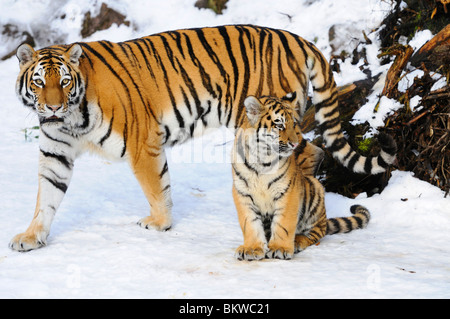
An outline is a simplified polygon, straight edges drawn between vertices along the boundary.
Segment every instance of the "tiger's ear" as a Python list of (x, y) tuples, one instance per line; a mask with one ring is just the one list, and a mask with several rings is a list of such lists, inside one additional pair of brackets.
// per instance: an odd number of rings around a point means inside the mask
[(18, 47), (16, 55), (19, 61), (21, 67), (22, 66), (23, 66), (32, 60), (36, 53), (34, 49), (28, 44), (24, 43)]
[(251, 125), (255, 125), (259, 119), (261, 114), (263, 110), (263, 106), (257, 98), (253, 96), (248, 96), (244, 101), (244, 105), (246, 109), (246, 113)]
[(81, 56), (83, 52), (83, 51), (80, 45), (75, 43), (65, 52), (67, 52), (69, 56), (70, 62), (76, 65), (78, 65), (79, 59)]

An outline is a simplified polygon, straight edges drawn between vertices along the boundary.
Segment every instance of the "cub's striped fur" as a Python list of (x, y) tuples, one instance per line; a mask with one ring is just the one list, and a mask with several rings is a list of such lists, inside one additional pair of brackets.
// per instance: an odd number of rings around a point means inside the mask
[[(166, 230), (171, 226), (171, 189), (168, 168), (164, 148), (182, 142), (211, 128), (225, 126), (233, 130), (239, 128), (245, 117), (243, 102), (247, 95), (267, 95), (282, 96), (294, 90), (299, 98), (300, 116), (304, 111), (309, 82), (312, 82), (317, 121), (322, 131), (326, 145), (340, 162), (355, 172), (381, 173), (393, 159), (392, 152), (383, 152), (376, 158), (368, 159), (353, 152), (343, 137), (339, 121), (336, 88), (328, 63), (314, 45), (289, 32), (261, 27), (245, 25), (236, 25), (172, 31), (119, 43), (104, 41), (51, 46), (37, 51), (27, 45), (19, 46), (17, 53), (20, 63), (20, 70), (16, 86), (17, 95), (24, 105), (36, 112), (40, 121), (39, 191), (34, 217), (27, 231), (14, 237), (10, 245), (13, 249), (23, 251), (37, 248), (45, 244), (53, 217), (69, 185), (75, 159), (85, 151), (93, 151), (111, 159), (128, 161), (151, 206), (151, 214), (138, 222), (142, 227)], [(315, 159), (309, 159), (310, 165), (315, 166)], [(313, 146), (306, 144), (311, 151)]]
[(296, 119), (297, 115), (294, 109), (296, 104), (296, 94), (294, 93), (282, 99), (271, 97), (249, 97), (244, 101), (248, 118), (237, 132), (232, 153), (233, 195), (245, 243), (236, 250), (236, 257), (241, 260), (257, 260), (266, 257), (271, 258), (290, 259), (294, 254), (317, 242), (326, 234), (332, 234), (365, 227), (370, 219), (369, 211), (358, 204), (351, 207), (352, 217), (344, 217), (327, 219), (324, 200), (324, 189), (318, 180), (303, 170), (301, 143), (303, 139)]

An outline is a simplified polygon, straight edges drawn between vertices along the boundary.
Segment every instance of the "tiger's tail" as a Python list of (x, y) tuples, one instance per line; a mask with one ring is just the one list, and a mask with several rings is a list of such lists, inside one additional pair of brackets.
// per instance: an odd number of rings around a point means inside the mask
[(340, 121), (340, 114), (338, 106), (338, 94), (335, 82), (329, 65), (320, 52), (316, 49), (314, 45), (310, 44), (311, 54), (307, 61), (307, 65), (310, 72), (310, 80), (312, 84), (313, 92), (313, 96), (312, 101), (315, 106), (315, 117), (326, 147), (338, 161), (350, 170), (356, 173), (376, 174), (384, 172), (394, 161), (397, 150), (396, 144), (392, 137), (381, 132), (378, 136), (378, 140), (381, 146), (381, 150), (378, 156), (370, 157), (363, 156), (355, 152), (347, 142), (342, 131)]
[(350, 209), (353, 215), (353, 216), (349, 217), (345, 217), (331, 218), (327, 219), (327, 230), (326, 234), (329, 235), (339, 233), (346, 233), (351, 231), (355, 229), (360, 229), (366, 227), (370, 219), (370, 214), (368, 210), (364, 207), (360, 205), (353, 205)]

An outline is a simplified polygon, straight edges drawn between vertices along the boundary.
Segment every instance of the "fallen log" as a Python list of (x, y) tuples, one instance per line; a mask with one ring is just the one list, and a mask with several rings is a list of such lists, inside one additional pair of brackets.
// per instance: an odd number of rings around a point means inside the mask
[(449, 24), (438, 33), (430, 40), (424, 44), (421, 48), (414, 53), (410, 60), (411, 65), (417, 67), (421, 67), (422, 63), (428, 70), (435, 71), (441, 71), (449, 80), (450, 64), (450, 24)]
[[(392, 56), (392, 55), (396, 56), (395, 60), (389, 69), (386, 76), (386, 81), (381, 95), (390, 98), (397, 98), (399, 93), (398, 90), (398, 83), (400, 80), (400, 76), (411, 56), (413, 52), (413, 48), (408, 45), (397, 44), (387, 49), (382, 53), (377, 56), (380, 58), (388, 55)], [(374, 110), (377, 111), (377, 109)]]

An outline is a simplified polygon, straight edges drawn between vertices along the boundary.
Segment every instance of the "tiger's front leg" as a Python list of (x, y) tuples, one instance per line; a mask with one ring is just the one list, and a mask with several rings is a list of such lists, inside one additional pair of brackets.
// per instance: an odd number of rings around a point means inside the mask
[(161, 146), (160, 148), (153, 147), (141, 151), (138, 157), (131, 162), (132, 169), (141, 186), (142, 189), (151, 207), (151, 215), (141, 219), (138, 223), (141, 227), (148, 229), (153, 228), (160, 231), (165, 231), (170, 229), (172, 222), (171, 211), (172, 205), (170, 185), (170, 181), (167, 162), (164, 150)]
[(254, 260), (259, 260), (264, 258), (267, 247), (267, 242), (266, 242), (264, 229), (260, 215), (259, 217), (245, 202), (245, 200), (235, 187), (233, 187), (233, 196), (238, 215), (239, 222), (243, 233), (244, 240), (244, 244), (240, 246), (236, 249), (235, 256), (238, 260), (245, 260), (249, 261)]
[(288, 259), (292, 259), (294, 252), (294, 242), (298, 219), (299, 204), (298, 197), (293, 191), (290, 191), (285, 194), (285, 203), (282, 205), (283, 209), (275, 214), (272, 220), (271, 229), (271, 237), (268, 244), (268, 251), (266, 254), (266, 258)]
[(38, 177), (39, 186), (35, 211), (34, 216), (27, 230), (13, 237), (9, 245), (11, 249), (19, 251), (28, 251), (46, 245), (47, 239), (53, 218), (65, 194), (72, 176), (73, 159), (63, 152), (57, 153), (55, 150), (51, 151), (46, 151), (41, 147), (39, 162), (39, 179)]

